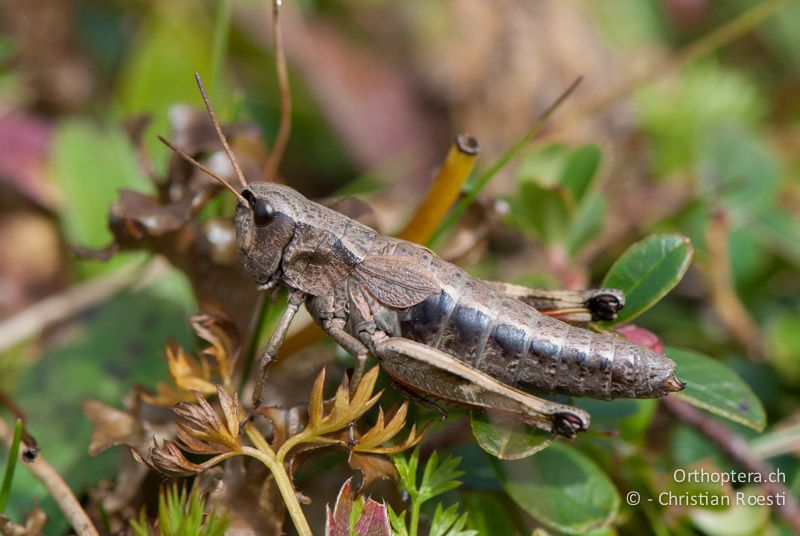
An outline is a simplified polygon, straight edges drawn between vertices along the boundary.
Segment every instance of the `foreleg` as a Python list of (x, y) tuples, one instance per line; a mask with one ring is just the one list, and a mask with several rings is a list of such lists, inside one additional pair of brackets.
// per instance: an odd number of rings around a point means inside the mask
[(290, 290), (288, 298), (288, 305), (275, 329), (272, 334), (265, 350), (260, 357), (257, 373), (256, 384), (252, 396), (253, 406), (255, 410), (260, 406), (262, 398), (264, 386), (267, 378), (267, 369), (269, 365), (277, 356), (278, 351), (282, 345), (292, 321), (300, 307), (306, 298), (305, 294), (296, 290)]

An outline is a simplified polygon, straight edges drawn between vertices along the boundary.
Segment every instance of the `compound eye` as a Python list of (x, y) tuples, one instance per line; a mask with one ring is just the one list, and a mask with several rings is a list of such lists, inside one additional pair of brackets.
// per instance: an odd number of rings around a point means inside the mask
[(255, 225), (259, 227), (269, 224), (273, 217), (274, 213), (273, 207), (265, 200), (257, 198), (253, 192), (247, 189), (242, 191), (242, 195), (250, 206), (253, 212)]
[(264, 199), (256, 199), (252, 207), (254, 215), (254, 221), (256, 226), (259, 227), (264, 226), (270, 223), (273, 217), (274, 213), (273, 207)]

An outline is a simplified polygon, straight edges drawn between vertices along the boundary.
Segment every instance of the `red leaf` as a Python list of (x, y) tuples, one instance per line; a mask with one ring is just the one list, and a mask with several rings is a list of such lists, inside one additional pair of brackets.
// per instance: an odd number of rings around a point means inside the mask
[(652, 332), (639, 326), (631, 324), (627, 324), (616, 327), (615, 331), (619, 333), (635, 344), (649, 348), (657, 352), (663, 353), (664, 346), (659, 337)]
[(351, 479), (348, 479), (342, 486), (339, 492), (333, 512), (332, 513), (329, 504), (326, 508), (326, 528), (325, 532), (326, 536), (349, 536), (350, 530), (349, 525), (349, 521), (352, 508), (352, 502)]
[(390, 526), (386, 506), (371, 499), (367, 499), (362, 510), (360, 519), (356, 522), (355, 531), (358, 536), (390, 536)]

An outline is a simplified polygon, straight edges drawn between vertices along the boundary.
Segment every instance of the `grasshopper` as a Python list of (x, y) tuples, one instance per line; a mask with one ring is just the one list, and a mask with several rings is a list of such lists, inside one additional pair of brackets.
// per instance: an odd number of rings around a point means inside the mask
[(598, 333), (564, 322), (539, 310), (565, 308), (576, 312), (565, 316), (572, 321), (612, 319), (625, 302), (621, 292), (609, 288), (579, 292), (540, 290), (474, 278), (421, 245), (386, 236), (342, 214), (309, 200), (288, 186), (270, 182), (246, 182), (222, 133), (198, 75), (201, 96), (242, 187), (240, 191), (161, 137), (172, 150), (220, 182), (238, 198), (235, 213), (236, 241), (242, 263), (261, 291), (284, 287), (288, 290), (288, 304), (260, 360), (258, 378), (253, 394), (255, 407), (259, 406), (268, 364), (275, 359), (297, 310), (304, 304), (315, 322), (357, 361), (352, 384), (357, 384), (369, 355), (376, 357), (396, 386), (423, 401), (440, 400), (506, 416), (568, 438), (589, 427), (589, 414), (579, 409), (535, 396), (519, 388), (605, 399), (624, 397), (657, 398), (682, 389), (685, 384), (676, 377), (674, 362), (662, 354), (610, 334)]

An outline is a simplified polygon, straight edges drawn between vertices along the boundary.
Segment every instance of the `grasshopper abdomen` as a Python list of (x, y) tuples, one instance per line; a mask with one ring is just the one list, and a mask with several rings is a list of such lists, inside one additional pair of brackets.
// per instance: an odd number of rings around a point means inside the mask
[(629, 342), (614, 335), (597, 333), (565, 323), (542, 313), (516, 299), (507, 297), (481, 279), (470, 277), (458, 267), (434, 258), (427, 268), (443, 282), (443, 291), (412, 307), (398, 312), (400, 335), (443, 351), (511, 386), (526, 386), (545, 391), (607, 399), (622, 397), (659, 397), (681, 388), (674, 375), (674, 363), (662, 354)]

